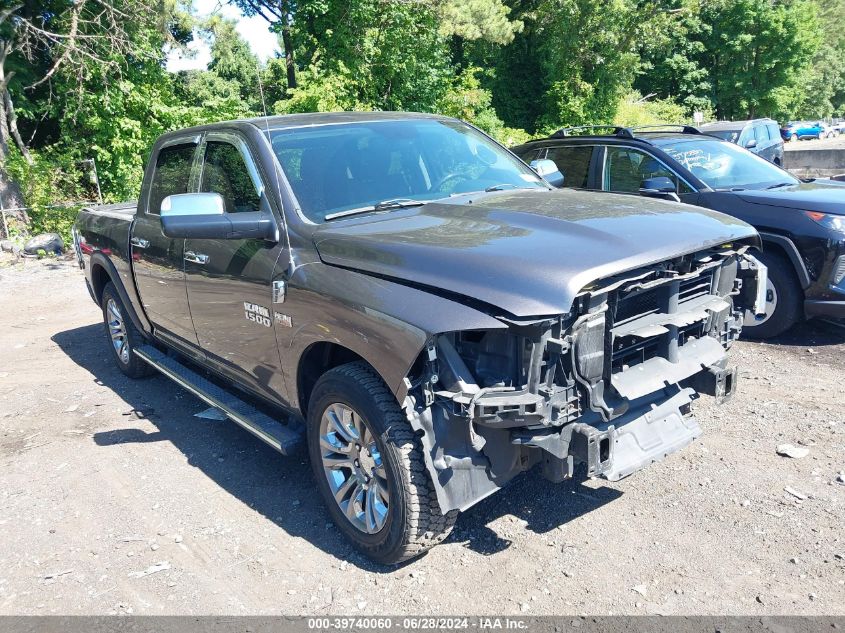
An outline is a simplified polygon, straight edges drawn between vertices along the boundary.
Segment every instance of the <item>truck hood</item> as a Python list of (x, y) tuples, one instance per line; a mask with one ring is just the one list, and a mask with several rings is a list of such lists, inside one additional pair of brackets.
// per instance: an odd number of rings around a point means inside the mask
[(803, 182), (797, 185), (768, 190), (747, 190), (736, 192), (739, 197), (749, 203), (803, 210), (816, 211), (834, 214), (845, 214), (845, 183), (823, 179), (819, 179), (807, 183)]
[(720, 213), (696, 207), (635, 196), (556, 190), (524, 190), (460, 196), (419, 207), (354, 217), (322, 224), (314, 231), (314, 241), (322, 262), (425, 286), (479, 300), (517, 317), (554, 315), (568, 312), (577, 293), (594, 280), (736, 239), (755, 238), (757, 232), (744, 222)]

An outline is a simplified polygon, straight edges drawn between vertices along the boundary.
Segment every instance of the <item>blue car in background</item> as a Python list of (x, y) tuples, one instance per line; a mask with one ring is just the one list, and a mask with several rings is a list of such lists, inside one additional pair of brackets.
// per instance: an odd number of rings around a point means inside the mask
[(792, 121), (786, 124), (781, 130), (781, 135), (784, 140), (791, 141), (801, 140), (811, 138), (821, 139), (828, 137), (828, 131), (825, 125), (821, 122)]

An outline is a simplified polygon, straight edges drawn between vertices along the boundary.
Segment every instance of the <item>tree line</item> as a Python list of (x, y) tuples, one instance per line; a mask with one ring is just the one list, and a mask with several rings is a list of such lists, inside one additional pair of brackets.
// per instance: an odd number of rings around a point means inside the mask
[[(208, 122), (256, 115), (331, 110), (400, 110), (438, 112), (471, 121), (505, 143), (515, 143), (565, 125), (688, 121), (695, 110), (719, 120), (769, 116), (781, 121), (845, 114), (845, 29), (840, 28), (845, 0), (226, 0), (247, 15), (261, 16), (266, 27), (280, 38), (279, 57), (261, 63), (229, 19), (195, 17), (190, 0), (0, 0), (0, 201), (5, 209), (20, 209), (13, 231), (67, 230), (75, 210), (69, 203), (92, 197), (91, 167), (96, 164), (103, 199), (113, 201), (136, 198), (149, 147), (162, 131)], [(196, 34), (208, 42), (212, 58), (207, 70), (168, 73), (165, 64), (169, 51), (185, 50)]]

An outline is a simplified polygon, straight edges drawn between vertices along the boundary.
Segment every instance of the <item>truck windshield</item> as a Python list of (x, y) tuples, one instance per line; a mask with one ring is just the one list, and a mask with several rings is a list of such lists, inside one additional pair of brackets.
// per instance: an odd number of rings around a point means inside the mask
[(450, 120), (424, 119), (406, 119), (320, 125), (269, 131), (272, 146), (300, 204), (304, 215), (314, 223), (323, 223), (327, 217), (342, 217), (344, 211), (372, 206), (379, 210), (399, 207), (378, 205), (387, 201), (428, 201), (476, 191), (522, 188), (547, 188), (546, 184), (524, 164), (503, 148), (466, 124)]
[(782, 169), (746, 150), (735, 145), (712, 139), (687, 139), (680, 141), (660, 144), (664, 151), (713, 189), (733, 189), (737, 188), (760, 189), (776, 185), (792, 185), (799, 184), (798, 180)]

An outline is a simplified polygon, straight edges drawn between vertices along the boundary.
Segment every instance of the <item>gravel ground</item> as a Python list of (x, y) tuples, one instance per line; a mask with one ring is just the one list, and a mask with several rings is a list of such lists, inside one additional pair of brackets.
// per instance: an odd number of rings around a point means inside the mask
[[(9, 268), (7, 260), (0, 277), (0, 614), (461, 614), (845, 614), (845, 483), (845, 417), (842, 406), (845, 330), (825, 323), (801, 326), (777, 344), (739, 343), (732, 355), (743, 371), (739, 395), (721, 408), (702, 398), (696, 409), (705, 432), (701, 439), (677, 455), (619, 482), (580, 480), (555, 486), (530, 473), (461, 516), (452, 538), (420, 559), (394, 570), (377, 566), (354, 553), (331, 525), (317, 497), (304, 459), (284, 459), (233, 424), (195, 418), (206, 406), (161, 376), (135, 382), (122, 377), (109, 358), (97, 308), (89, 299), (80, 273), (71, 262), (26, 262)], [(776, 455), (776, 446), (787, 443), (810, 449), (807, 457), (796, 459)]]

